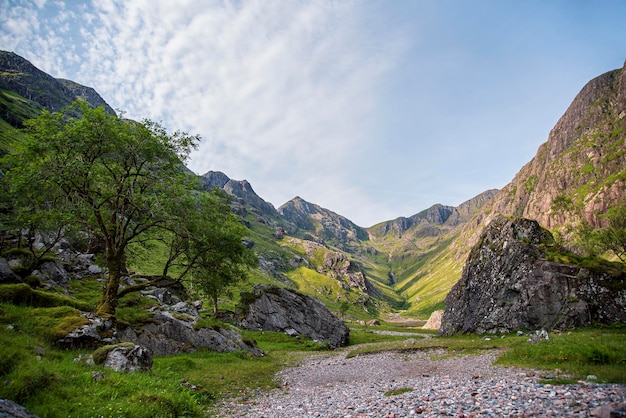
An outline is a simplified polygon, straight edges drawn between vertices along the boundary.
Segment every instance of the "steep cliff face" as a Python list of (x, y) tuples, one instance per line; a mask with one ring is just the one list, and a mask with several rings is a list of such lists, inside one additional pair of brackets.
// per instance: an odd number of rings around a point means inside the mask
[(626, 69), (622, 68), (604, 74), (590, 81), (577, 96), (549, 134), (548, 141), (540, 146), (536, 156), (520, 170), (511, 183), (502, 189), (493, 200), (492, 214), (503, 213), (535, 219), (542, 225), (550, 229), (575, 224), (584, 219), (595, 226), (601, 226), (603, 221), (600, 215), (617, 202), (626, 198)]
[(521, 218), (512, 220), (502, 216), (496, 216), (483, 232), (478, 243), (471, 251), (460, 280), (455, 284), (445, 300), (446, 308), (443, 315), (440, 334), (451, 335), (457, 332), (487, 333), (556, 328), (564, 329), (589, 325), (593, 323), (626, 323), (626, 275), (623, 269), (609, 272), (609, 269), (592, 270), (578, 265), (550, 261), (546, 254), (559, 250), (551, 234), (535, 221)]

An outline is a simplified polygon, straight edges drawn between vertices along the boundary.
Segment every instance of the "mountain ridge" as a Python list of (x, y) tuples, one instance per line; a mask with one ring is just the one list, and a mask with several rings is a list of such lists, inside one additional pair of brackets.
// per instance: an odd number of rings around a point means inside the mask
[[(443, 307), (445, 296), (460, 276), (471, 247), (489, 221), (499, 214), (537, 219), (542, 226), (556, 232), (561, 241), (570, 244), (576, 227), (585, 222), (596, 228), (607, 222), (603, 217), (607, 209), (626, 198), (626, 62), (623, 68), (613, 70), (594, 78), (581, 89), (531, 161), (524, 165), (509, 183), (500, 190), (490, 189), (456, 206), (436, 204), (408, 217), (400, 217), (363, 228), (341, 215), (296, 196), (277, 208), (257, 195), (248, 180), (232, 180), (223, 172), (210, 171), (198, 177), (202, 189), (209, 190), (218, 187), (231, 197), (231, 208), (249, 228), (249, 245), (259, 256), (262, 281), (276, 280), (282, 285), (296, 287), (319, 298), (336, 310), (343, 300), (361, 308), (370, 316), (397, 309), (422, 318)], [(35, 116), (48, 104), (83, 98), (92, 104), (102, 98), (94, 90), (66, 80), (58, 80), (38, 70), (26, 68), (28, 61), (6, 52), (0, 55), (0, 66), (8, 62), (13, 70), (3, 71), (0, 78), (2, 127)], [(13, 83), (16, 78), (33, 84), (25, 89)], [(23, 90), (31, 99), (10, 88), (15, 85)], [(52, 86), (50, 91), (33, 94), (45, 86)], [(53, 100), (49, 95), (60, 94), (63, 98)], [(31, 74), (31, 79), (21, 77), (20, 73)], [(4, 127), (2, 140), (8, 140)], [(5, 119), (7, 114), (15, 120)]]

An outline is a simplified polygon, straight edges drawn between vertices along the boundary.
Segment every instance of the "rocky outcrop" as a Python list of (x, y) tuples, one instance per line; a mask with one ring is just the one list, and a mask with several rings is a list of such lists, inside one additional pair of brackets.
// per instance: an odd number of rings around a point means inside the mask
[(160, 356), (176, 354), (186, 352), (194, 352), (201, 348), (207, 349), (211, 351), (224, 352), (247, 351), (256, 356), (263, 356), (264, 352), (250, 342), (244, 341), (241, 336), (236, 330), (217, 327), (194, 329), (195, 321), (189, 318), (189, 320), (178, 318), (168, 311), (162, 311), (155, 314), (152, 322), (148, 323), (137, 329), (128, 327), (120, 329), (118, 327), (117, 338), (121, 341), (129, 341), (149, 348), (154, 355)]
[(520, 218), (514, 220), (498, 215), (487, 227), (470, 253), (461, 278), (453, 287), (446, 299), (440, 334), (509, 332), (522, 329), (531, 330), (542, 329), (565, 329), (589, 325), (593, 323), (626, 323), (626, 290), (624, 274), (589, 269), (579, 266), (560, 263), (546, 259), (547, 251), (558, 250), (550, 233), (541, 227), (536, 221)]
[(377, 297), (381, 297), (380, 293), (366, 277), (364, 272), (358, 264), (350, 260), (342, 253), (328, 251), (324, 254), (323, 265), (318, 268), (318, 272), (333, 278), (339, 281), (342, 288), (348, 290), (353, 288), (358, 289), (371, 296)]
[(98, 364), (118, 372), (125, 372), (148, 371), (152, 368), (153, 362), (152, 354), (147, 348), (131, 343), (123, 343), (102, 347), (95, 351), (93, 355), (94, 364)]
[(248, 299), (249, 305), (245, 308), (246, 312), (241, 323), (242, 327), (251, 330), (260, 330), (282, 332), (292, 335), (302, 334), (314, 340), (327, 342), (331, 348), (335, 348), (347, 345), (349, 337), (349, 328), (329, 311), (320, 301), (313, 297), (301, 294), (295, 291), (282, 288), (265, 286), (256, 286), (253, 294), (241, 299)]

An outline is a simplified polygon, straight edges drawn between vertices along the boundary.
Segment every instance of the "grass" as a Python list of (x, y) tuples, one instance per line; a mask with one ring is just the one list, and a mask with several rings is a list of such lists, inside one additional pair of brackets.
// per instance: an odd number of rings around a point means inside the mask
[[(14, 400), (41, 417), (92, 416), (113, 417), (130, 416), (137, 417), (208, 416), (218, 400), (227, 397), (245, 397), (250, 391), (276, 388), (275, 374), (283, 368), (296, 364), (305, 357), (326, 349), (325, 345), (303, 338), (289, 337), (281, 333), (242, 331), (243, 339), (255, 341), (267, 355), (258, 359), (244, 352), (222, 353), (203, 351), (166, 357), (155, 357), (152, 371), (139, 373), (119, 373), (97, 366), (91, 366), (75, 359), (92, 353), (84, 350), (60, 350), (53, 342), (62, 333), (75, 326), (81, 318), (76, 309), (68, 306), (46, 307), (18, 306), (3, 302), (0, 306), (0, 377), (0, 397)], [(486, 339), (473, 335), (459, 335), (451, 337), (438, 337), (436, 333), (413, 329), (405, 324), (382, 323), (381, 327), (352, 326), (350, 345), (346, 350), (349, 357), (390, 350), (410, 352), (416, 350), (445, 349), (443, 357), (473, 354), (494, 349), (500, 352), (498, 364), (550, 370), (560, 370), (575, 379), (583, 379), (590, 374), (597, 376), (599, 381), (626, 383), (626, 328), (597, 328), (552, 335), (550, 341), (528, 345), (526, 336), (510, 335)], [(402, 335), (381, 335), (374, 330), (420, 333), (430, 337)], [(385, 395), (394, 396), (412, 389), (400, 388)], [(202, 326), (214, 326), (219, 324), (206, 317)], [(132, 301), (131, 305), (141, 306), (142, 301)]]
[(499, 359), (498, 364), (553, 370), (560, 370), (570, 375), (575, 379), (583, 379), (590, 375), (597, 376), (600, 381), (622, 383), (626, 383), (626, 328), (593, 328), (591, 329), (577, 330), (570, 333), (552, 335), (550, 340), (535, 344), (528, 344), (523, 341), (519, 341), (509, 346), (509, 350), (505, 351)]
[(626, 383), (626, 327), (605, 327), (601, 328), (590, 328), (559, 334), (551, 334), (550, 340), (532, 344), (528, 343), (528, 336), (507, 335), (482, 338), (475, 335), (458, 335), (450, 337), (435, 337), (427, 339), (412, 338), (395, 341), (376, 342), (356, 347), (348, 352), (347, 357), (370, 354), (385, 351), (395, 351), (406, 352), (438, 348), (447, 350), (445, 356), (474, 354), (487, 350), (497, 350), (501, 352), (496, 363), (505, 366), (513, 366), (543, 370), (559, 371), (570, 377), (564, 381), (569, 382), (585, 379), (589, 375), (595, 375), (600, 382)]

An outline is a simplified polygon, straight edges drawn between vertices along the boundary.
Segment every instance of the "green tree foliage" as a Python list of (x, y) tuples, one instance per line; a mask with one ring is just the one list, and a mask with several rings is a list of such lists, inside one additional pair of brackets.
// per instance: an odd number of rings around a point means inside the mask
[(611, 251), (621, 262), (626, 262), (626, 201), (622, 201), (614, 207), (610, 208), (604, 216), (608, 221), (608, 226), (604, 228), (594, 229), (588, 223), (583, 222), (577, 230), (578, 241), (577, 245), (585, 252), (590, 255), (601, 255)]
[(621, 262), (626, 262), (626, 201), (622, 201), (619, 205), (611, 208), (607, 211), (606, 217), (609, 222), (609, 226), (596, 231), (597, 239), (603, 250), (613, 252)]
[(2, 161), (5, 173), (2, 182), (12, 202), (9, 218), (22, 227), (49, 230), (52, 224), (57, 230), (79, 225), (82, 230), (96, 237), (103, 245), (109, 277), (96, 312), (106, 315), (115, 315), (121, 276), (125, 269), (125, 256), (128, 246), (149, 239), (156, 230), (174, 230), (181, 206), (188, 201), (194, 183), (182, 164), (198, 141), (198, 137), (179, 132), (169, 136), (163, 127), (149, 120), (138, 123), (108, 114), (102, 108), (90, 109), (85, 102), (77, 102), (64, 111), (56, 113), (44, 112), (40, 117), (26, 122), (23, 136), (14, 143), (10, 152)]
[(256, 255), (246, 247), (241, 238), (245, 232), (245, 228), (241, 223), (236, 215), (232, 213), (222, 192), (216, 190), (210, 194), (198, 196), (196, 203), (198, 212), (203, 215), (193, 218), (188, 224), (188, 239), (179, 235), (177, 238), (183, 249), (183, 259), (186, 266), (191, 272), (193, 284), (203, 293), (213, 301), (214, 314), (217, 314), (219, 296), (229, 293), (231, 287), (247, 278), (248, 268), (256, 266), (257, 262)]

